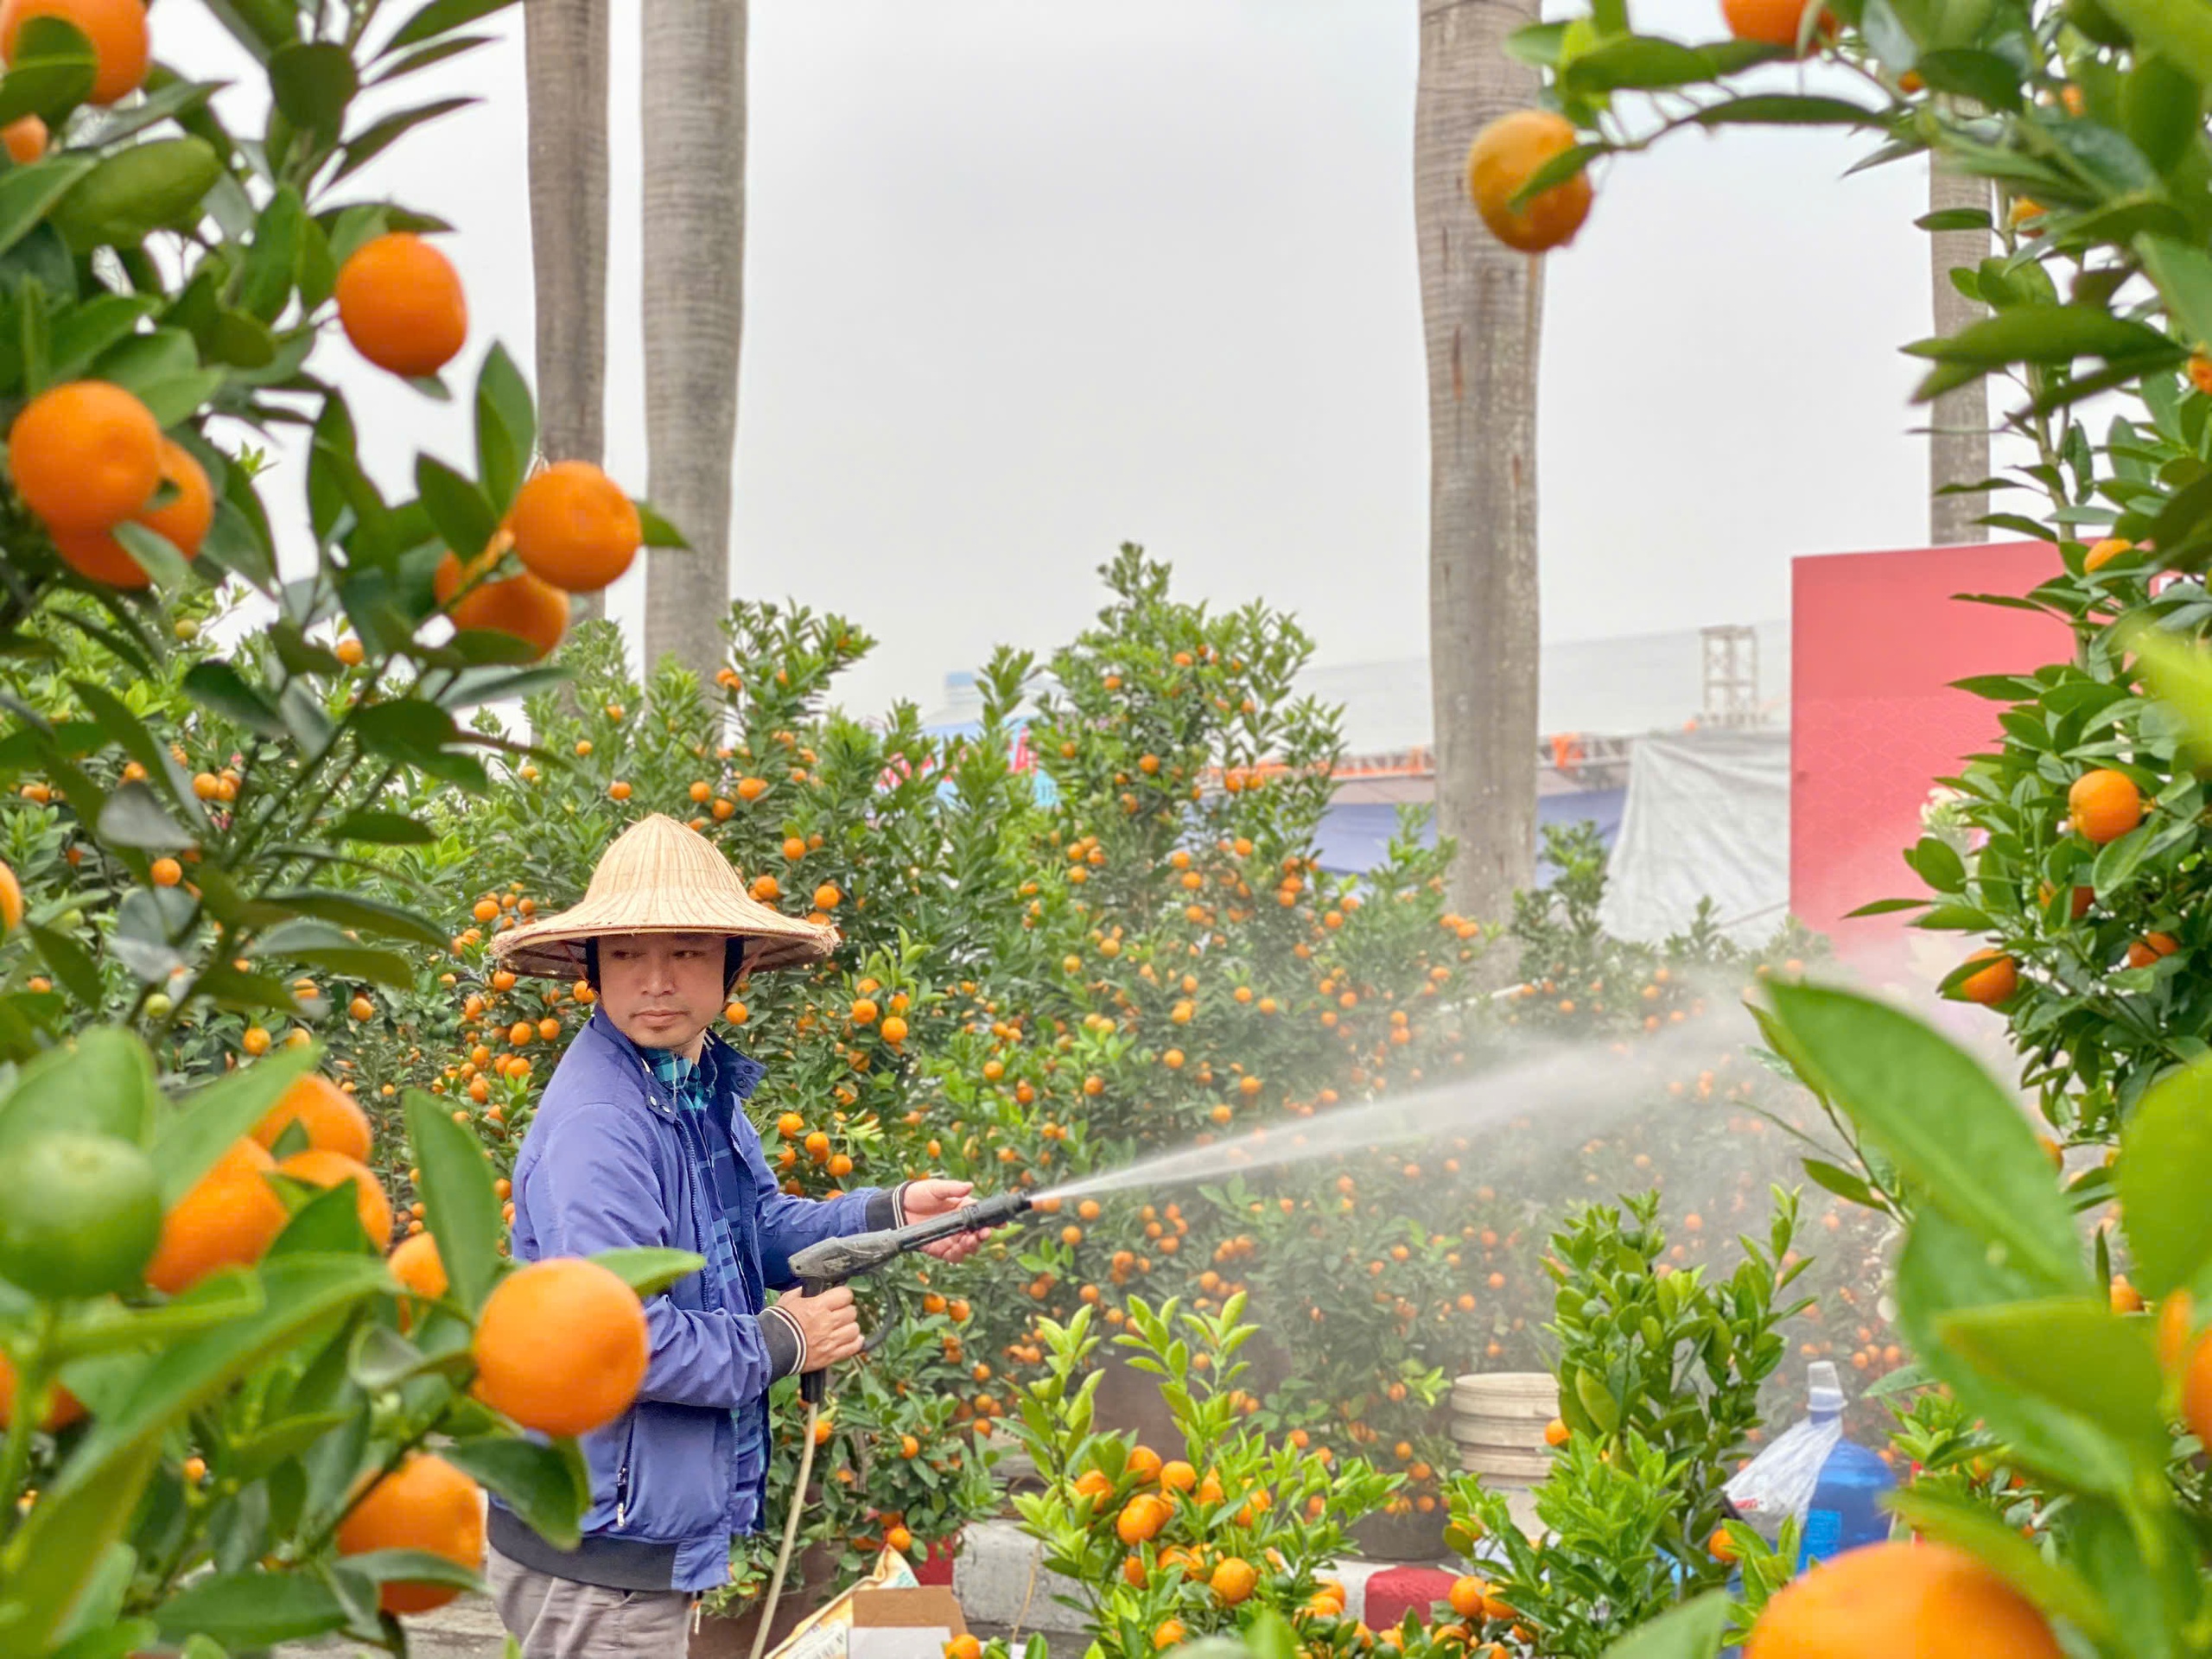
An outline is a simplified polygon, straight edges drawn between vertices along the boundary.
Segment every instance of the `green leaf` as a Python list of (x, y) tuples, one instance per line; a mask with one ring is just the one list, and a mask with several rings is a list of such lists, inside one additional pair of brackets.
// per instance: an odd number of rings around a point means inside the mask
[(2095, 308), (2033, 302), (2005, 310), (1972, 324), (1955, 335), (1921, 341), (1904, 348), (1909, 354), (1990, 369), (2018, 362), (2066, 364), (2082, 357), (2149, 359), (2181, 354), (2171, 340), (2159, 331)]
[(143, 397), (149, 391), (194, 372), (199, 365), (197, 344), (188, 329), (164, 326), (146, 333), (133, 334), (96, 359), (92, 372)]
[(81, 1033), (73, 1046), (48, 1051), (21, 1069), (13, 1089), (0, 1102), (0, 1153), (47, 1133), (66, 1131), (105, 1135), (146, 1147), (162, 1105), (152, 1058), (143, 1042), (127, 1028), (93, 1027)]
[(218, 1270), (160, 1306), (130, 1309), (114, 1303), (93, 1303), (71, 1316), (58, 1330), (54, 1348), (62, 1363), (129, 1350), (163, 1346), (208, 1329), (260, 1313), (266, 1304), (258, 1279), (246, 1270), (234, 1268)]
[(2176, 557), (2202, 543), (2208, 522), (2212, 522), (2212, 474), (2208, 474), (2181, 488), (2160, 508), (2147, 527), (2136, 534), (2138, 542), (2152, 542), (2168, 558)]
[(2135, 1483), (2137, 1468), (2123, 1447), (2093, 1426), (2029, 1394), (1998, 1383), (1943, 1343), (1939, 1329), (1942, 1318), (1960, 1311), (2018, 1305), (2037, 1294), (2033, 1281), (2010, 1266), (1991, 1261), (1992, 1251), (1982, 1240), (1933, 1209), (1924, 1209), (1916, 1216), (1895, 1275), (1899, 1327), (1931, 1374), (1948, 1385), (1969, 1414), (1986, 1419), (1992, 1432), (2024, 1466), (2045, 1471), (2072, 1488), (2110, 1493), (2126, 1492)]
[(185, 675), (181, 688), (194, 701), (226, 720), (257, 735), (281, 741), (287, 730), (275, 703), (263, 690), (247, 682), (230, 662), (211, 658), (195, 664)]
[(504, 9), (513, 0), (430, 0), (404, 22), (383, 49), (387, 53), (452, 32)]
[(1887, 124), (1885, 114), (1837, 98), (1754, 93), (1704, 107), (1694, 117), (1696, 124), (1710, 127), (1733, 124), (1816, 124), (1877, 127)]
[[(2192, 646), (2146, 625), (2130, 631), (2125, 638), (2128, 649), (2138, 657), (2149, 690), (2177, 717), (2183, 727), (2183, 745), (2196, 765), (2212, 764), (2212, 666)], [(2208, 505), (2212, 505), (2212, 492), (2208, 492)]]
[(282, 1464), (297, 1460), (333, 1430), (358, 1425), (365, 1429), (365, 1421), (349, 1411), (322, 1411), (289, 1417), (232, 1441), (229, 1465), (241, 1480), (261, 1478)]
[(1941, 49), (1921, 54), (1915, 66), (1930, 88), (1976, 100), (1993, 110), (2018, 111), (2023, 105), (2020, 73), (2011, 61), (1996, 53), (1968, 49)]
[[(283, 310), (292, 293), (309, 222), (300, 192), (289, 182), (276, 190), (258, 216), (246, 256), (237, 303), (245, 313), (264, 323), (273, 323)], [(287, 47), (284, 50), (340, 49)]]
[(451, 37), (412, 51), (378, 69), (365, 84), (370, 86), (380, 86), (408, 76), (449, 59), (475, 50), (493, 41), (497, 36), (485, 35)]
[(94, 831), (101, 842), (111, 846), (161, 852), (178, 851), (194, 844), (194, 836), (178, 823), (145, 782), (131, 781), (120, 785), (100, 810)]
[(1656, 36), (1626, 35), (1572, 58), (1560, 75), (1564, 86), (1575, 92), (1592, 93), (1622, 89), (1658, 90), (1709, 81), (1715, 78), (1715, 65), (1706, 52)]
[(403, 762), (417, 765), (424, 757), (434, 756), (458, 736), (458, 730), (450, 715), (423, 700), (409, 698), (372, 704), (357, 710), (353, 723), (357, 738), (367, 751)]
[(2102, 847), (2098, 852), (2092, 871), (2092, 883), (2100, 901), (2107, 901), (2124, 891), (2151, 850), (2159, 826), (2154, 823), (2145, 824)]
[(2190, 152), (2202, 129), (2204, 91), (2187, 73), (2168, 59), (2155, 54), (2139, 54), (2121, 87), (2122, 122), (2128, 139), (2156, 173), (2171, 174)]
[(574, 1548), (580, 1535), (580, 1521), (591, 1503), (589, 1476), (572, 1439), (549, 1445), (505, 1437), (464, 1440), (446, 1447), (440, 1455), (503, 1499), (530, 1527), (557, 1548)]
[(1300, 1659), (1301, 1645), (1289, 1622), (1272, 1607), (1262, 1607), (1244, 1632), (1245, 1643), (1253, 1659)]
[(226, 1649), (250, 1651), (270, 1648), (281, 1642), (302, 1641), (338, 1629), (346, 1622), (346, 1610), (334, 1592), (321, 1580), (303, 1573), (274, 1573), (256, 1570), (200, 1578), (156, 1610), (157, 1625), (174, 1640), (196, 1632), (220, 1643)]
[(2135, 247), (2145, 270), (2164, 296), (2173, 324), (2188, 339), (2201, 347), (2212, 346), (2212, 257), (2201, 248), (2165, 237), (2146, 234), (2136, 238)]
[(388, 845), (427, 845), (435, 843), (436, 836), (423, 824), (402, 814), (382, 811), (361, 811), (350, 814), (334, 825), (330, 832), (334, 838)]
[(189, 229), (201, 219), (203, 200), (224, 172), (220, 158), (209, 143), (195, 136), (134, 143), (111, 154), (70, 187), (51, 207), (50, 220), (73, 250), (82, 253), (101, 245), (133, 247), (157, 229)]
[(1992, 229), (1992, 214), (1985, 208), (1952, 208), (1940, 210), (1923, 215), (1915, 220), (1916, 226), (1930, 232), (1986, 230)]
[(116, 693), (87, 679), (70, 679), (68, 686), (84, 702), (84, 709), (132, 760), (146, 768), (146, 773), (168, 785), (168, 797), (194, 826), (208, 828), (208, 814), (193, 792), (193, 783), (170, 753)]
[(389, 1582), (450, 1586), (480, 1593), (484, 1586), (478, 1572), (448, 1558), (418, 1550), (396, 1548), (368, 1552), (344, 1558), (344, 1570), (359, 1574), (376, 1585)]
[(441, 99), (387, 116), (356, 135), (344, 147), (345, 160), (328, 181), (333, 186), (362, 167), (414, 127), (480, 101), (471, 97), (457, 97)]
[[(380, 1258), (385, 1240), (370, 1240), (362, 1224), (357, 1199), (350, 1184), (319, 1190), (281, 1173), (272, 1179), (276, 1189), (298, 1205), (265, 1255), (264, 1262), (289, 1256), (327, 1256), (349, 1254), (372, 1248)], [(271, 1151), (280, 1162), (308, 1147), (305, 1128), (296, 1122), (287, 1128)], [(288, 1141), (298, 1142), (288, 1148)]]
[(54, 1495), (73, 1491), (139, 1447), (157, 1448), (166, 1428), (225, 1390), (238, 1377), (302, 1339), (310, 1331), (332, 1327), (353, 1307), (389, 1289), (389, 1271), (378, 1255), (301, 1255), (266, 1261), (259, 1270), (267, 1300), (261, 1313), (206, 1332), (148, 1361), (133, 1385), (112, 1408), (98, 1414), (54, 1484)]
[(42, 222), (49, 208), (79, 180), (91, 172), (96, 164), (94, 158), (78, 153), (65, 153), (0, 173), (0, 251), (12, 248)]
[(98, 56), (87, 35), (60, 17), (32, 17), (22, 27), (5, 78), (0, 79), (0, 123), (12, 122), (28, 114), (40, 115), (51, 129), (58, 130), (70, 112), (89, 97), (97, 77)]
[(1923, 899), (1890, 899), (1871, 901), (1847, 913), (1847, 918), (1876, 916), (1929, 908), (1931, 901)]
[(208, 10), (258, 61), (266, 62), (273, 48), (297, 37), (297, 11), (289, 0), (205, 0)]
[(1957, 1311), (1937, 1319), (1936, 1328), (1942, 1343), (2001, 1385), (2034, 1395), (2073, 1415), (2086, 1419), (2119, 1441), (2148, 1448), (2154, 1462), (2163, 1462), (2168, 1432), (2159, 1402), (2163, 1386), (2150, 1321), (2122, 1317), (2101, 1296), (2082, 1296)]
[(343, 45), (329, 41), (288, 43), (276, 50), (269, 60), (268, 76), (276, 107), (295, 128), (330, 143), (342, 131), (346, 110), (359, 88), (358, 74), (351, 54)]
[(309, 947), (292, 950), (287, 955), (302, 965), (320, 968), (343, 976), (364, 979), (394, 988), (410, 988), (415, 983), (415, 966), (405, 956), (391, 951), (348, 944)]
[(57, 383), (81, 378), (92, 361), (130, 334), (152, 310), (152, 302), (142, 296), (101, 295), (64, 312), (54, 323), (49, 340), (50, 371)]
[(1612, 1644), (1605, 1651), (1604, 1659), (1713, 1659), (1719, 1652), (1731, 1609), (1727, 1592), (1716, 1589), (1673, 1608)]
[(1505, 54), (1517, 61), (1546, 69), (1556, 69), (1561, 62), (1567, 23), (1563, 22), (1529, 23), (1513, 31), (1504, 41)]
[(344, 928), (391, 938), (408, 939), (443, 950), (448, 942), (447, 934), (435, 924), (417, 912), (382, 899), (321, 889), (292, 888), (273, 890), (264, 896), (266, 902), (305, 915), (333, 922)]
[(1922, 1191), (1925, 1202), (1977, 1234), (2011, 1263), (2055, 1288), (2085, 1283), (2069, 1210), (2024, 1116), (1976, 1061), (1927, 1027), (1884, 1002), (1824, 987), (1779, 984), (1771, 987), (1775, 1027), (1788, 1058), (1810, 1084), (1847, 1112), (1866, 1135)]
[(498, 517), (484, 493), (471, 481), (426, 454), (416, 460), (416, 479), (420, 502), (441, 539), (466, 561), (473, 558), (489, 543), (498, 527)]
[(2174, 0), (2101, 0), (2106, 11), (2126, 28), (2140, 48), (2154, 48), (2183, 68), (2199, 86), (2212, 83), (2212, 10), (2200, 3), (2174, 3)]
[(353, 1382), (371, 1395), (388, 1391), (438, 1363), (388, 1325), (365, 1323), (358, 1332), (348, 1370)]
[(1954, 894), (1962, 889), (1965, 880), (1965, 870), (1962, 859), (1955, 849), (1948, 842), (1936, 836), (1925, 836), (1904, 855), (1909, 865), (1933, 891)]
[(137, 1569), (137, 1554), (127, 1542), (118, 1541), (109, 1546), (57, 1637), (64, 1644), (54, 1651), (54, 1659), (130, 1659), (135, 1651), (143, 1649), (158, 1634), (149, 1620), (118, 1622)]
[[(190, 583), (190, 569), (182, 555), (168, 538), (148, 526), (127, 520), (115, 525), (111, 533), (157, 587), (172, 592)], [(188, 416), (201, 400), (194, 395), (182, 411)]]
[(1900, 1489), (1885, 1497), (1885, 1507), (1905, 1521), (1917, 1535), (1958, 1548), (1978, 1558), (2044, 1612), (2069, 1622), (2095, 1643), (2101, 1644), (2111, 1637), (2111, 1619), (2103, 1601), (2088, 1582), (2065, 1563), (2045, 1560), (2039, 1547), (1980, 1505), (1948, 1497), (1925, 1485)]
[(2144, 1096), (2125, 1124), (2116, 1179), (2135, 1281), (2144, 1294), (2156, 1299), (2193, 1281), (2212, 1259), (2212, 1208), (2203, 1201), (2208, 1182), (2212, 1182), (2212, 1063), (2202, 1062), (2161, 1079)]
[(690, 549), (690, 544), (678, 530), (642, 499), (633, 499), (633, 504), (639, 515), (645, 546), (657, 548)]
[(1601, 1435), (1611, 1435), (1618, 1428), (1620, 1422), (1620, 1404), (1603, 1382), (1586, 1370), (1576, 1370), (1573, 1377), (1573, 1393), (1576, 1402)]
[[(141, 387), (138, 395), (159, 425), (175, 428), (194, 416), (224, 388), (230, 377), (220, 368), (201, 368)], [(143, 537), (134, 539), (128, 532), (143, 528), (127, 522), (117, 527), (118, 537), (136, 549), (145, 544)], [(168, 579), (174, 583), (182, 582), (181, 567)]]
[(426, 1208), (425, 1227), (436, 1241), (454, 1300), (474, 1317), (497, 1281), (501, 1268), (499, 1250), (504, 1229), (492, 1173), (473, 1130), (452, 1122), (449, 1109), (424, 1090), (409, 1089), (404, 1107), (410, 1141), (421, 1174), (417, 1185)]
[(645, 1299), (657, 1294), (704, 1267), (704, 1258), (690, 1252), (652, 1247), (638, 1247), (601, 1251), (588, 1259), (614, 1273)]
[(1873, 1192), (1863, 1179), (1832, 1163), (1821, 1160), (1808, 1157), (1802, 1160), (1806, 1173), (1817, 1185), (1834, 1194), (1856, 1205), (1871, 1207), (1876, 1203)]
[(537, 421), (530, 388), (502, 345), (494, 343), (480, 370), (475, 393), (475, 429), (478, 470), (482, 489), (495, 518), (505, 512), (524, 478), (537, 444)]
[(69, 995), (86, 1008), (97, 1012), (106, 1000), (101, 973), (91, 957), (76, 940), (38, 924), (26, 923), (25, 931), (42, 962)]
[(177, 1204), (238, 1140), (249, 1134), (264, 1118), (295, 1080), (312, 1069), (321, 1051), (311, 1045), (298, 1048), (280, 1047), (265, 1057), (231, 1072), (191, 1094), (156, 1134), (151, 1154), (160, 1180), (164, 1209)]
[[(147, 81), (145, 96), (137, 102), (107, 111), (96, 129), (96, 142), (105, 148), (167, 120), (176, 120), (180, 125), (213, 143), (226, 137), (206, 106), (227, 83), (161, 79), (168, 73), (157, 66)], [(227, 149), (227, 143), (216, 143), (219, 153)]]
[(64, 1625), (82, 1594), (129, 1525), (161, 1452), (158, 1445), (142, 1445), (114, 1456), (81, 1482), (43, 1493), (0, 1557), (0, 1637), (10, 1653), (40, 1654)]

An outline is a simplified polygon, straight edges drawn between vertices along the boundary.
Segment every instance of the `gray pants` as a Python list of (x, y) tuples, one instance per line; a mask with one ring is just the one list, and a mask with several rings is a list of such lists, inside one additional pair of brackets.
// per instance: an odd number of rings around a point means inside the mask
[(519, 1565), (493, 1548), (487, 1551), (487, 1582), (503, 1625), (519, 1643), (524, 1659), (597, 1659), (601, 1656), (620, 1656), (626, 1659), (686, 1659), (694, 1599), (688, 1592), (617, 1590), (550, 1576)]

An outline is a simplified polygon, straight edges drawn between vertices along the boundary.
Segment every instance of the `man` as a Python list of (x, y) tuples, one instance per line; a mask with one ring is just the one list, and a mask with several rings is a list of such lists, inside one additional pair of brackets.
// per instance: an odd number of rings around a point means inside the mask
[[(604, 854), (582, 901), (568, 912), (503, 935), (493, 951), (514, 971), (588, 980), (598, 1005), (550, 1077), (514, 1168), (512, 1253), (519, 1262), (641, 1245), (696, 1251), (708, 1265), (646, 1303), (652, 1357), (630, 1411), (580, 1441), (591, 1472), (592, 1500), (578, 1549), (557, 1550), (494, 1501), (488, 1577), (503, 1621), (531, 1659), (623, 1652), (677, 1659), (686, 1652), (693, 1596), (726, 1580), (731, 1536), (760, 1529), (770, 1442), (766, 1395), (779, 1378), (835, 1364), (860, 1352), (862, 1340), (850, 1290), (767, 1298), (792, 1286), (788, 1258), (820, 1240), (950, 1212), (969, 1198), (969, 1183), (931, 1179), (813, 1202), (782, 1193), (743, 1108), (766, 1070), (710, 1033), (738, 974), (819, 961), (839, 942), (836, 930), (787, 917), (752, 899), (733, 867), (700, 835), (658, 815), (633, 824)], [(930, 1248), (941, 1260), (959, 1261), (981, 1241), (972, 1233)]]

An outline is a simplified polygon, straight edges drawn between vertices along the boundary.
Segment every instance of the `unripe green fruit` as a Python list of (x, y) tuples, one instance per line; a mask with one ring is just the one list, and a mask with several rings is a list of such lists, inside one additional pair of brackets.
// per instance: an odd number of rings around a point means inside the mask
[(110, 1136), (56, 1131), (36, 1138), (16, 1151), (0, 1171), (0, 1277), (35, 1295), (50, 1299), (87, 1298), (136, 1289), (160, 1240), (163, 1223), (158, 1179), (151, 1161), (134, 1144)]

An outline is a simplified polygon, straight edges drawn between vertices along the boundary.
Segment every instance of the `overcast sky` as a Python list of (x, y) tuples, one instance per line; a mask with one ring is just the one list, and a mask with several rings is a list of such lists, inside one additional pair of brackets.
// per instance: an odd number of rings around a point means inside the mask
[[(1185, 594), (1234, 604), (1257, 594), (1300, 613), (1330, 663), (1421, 654), (1427, 592), (1425, 380), (1410, 186), (1417, 0), (753, 0), (747, 268), (733, 545), (737, 591), (843, 610), (883, 641), (847, 684), (847, 705), (865, 714), (900, 696), (934, 708), (946, 671), (975, 665), (1001, 639), (1046, 649), (1084, 624), (1100, 601), (1094, 570), (1126, 538), (1173, 561)], [(1561, 640), (1786, 615), (1793, 554), (1916, 544), (1926, 529), (1924, 454), (1898, 344), (1929, 332), (1922, 167), (1840, 178), (1863, 140), (1768, 131), (1683, 139), (1612, 166), (1579, 242), (1548, 259), (1540, 411), (1544, 634)], [(448, 216), (473, 315), (466, 370), (496, 336), (529, 368), (533, 335), (519, 13), (507, 12), (499, 44), (409, 84), (408, 101), (457, 86), (485, 101), (403, 143), (359, 176), (363, 189)], [(614, 0), (608, 466), (633, 491), (646, 488), (639, 339), (638, 0)], [(427, 405), (333, 341), (321, 362), (353, 390), (373, 468), (401, 493), (415, 448), (467, 456), (466, 409)], [(197, 10), (158, 8), (156, 49), (195, 73), (237, 73), (236, 53)], [(1720, 34), (1718, 0), (1640, 0), (1639, 25), (1695, 39)], [(302, 518), (295, 465), (267, 485), (280, 516)], [(635, 626), (642, 592), (635, 572), (614, 590), (613, 613)]]

